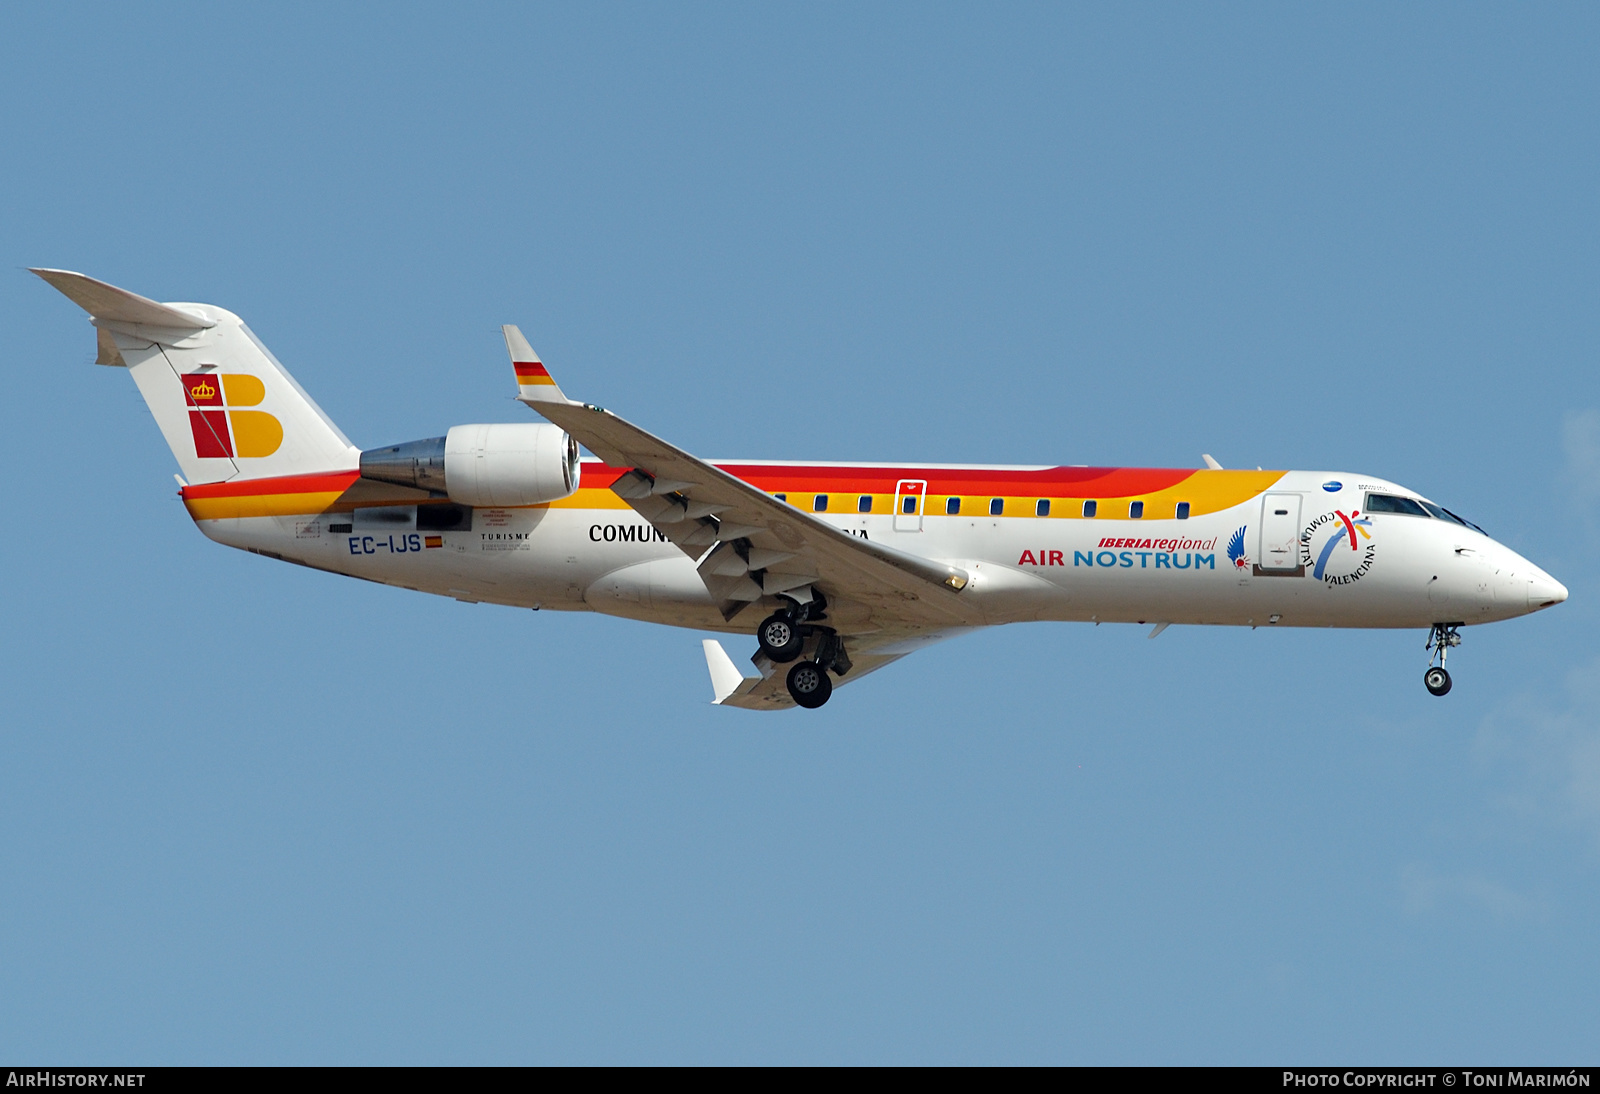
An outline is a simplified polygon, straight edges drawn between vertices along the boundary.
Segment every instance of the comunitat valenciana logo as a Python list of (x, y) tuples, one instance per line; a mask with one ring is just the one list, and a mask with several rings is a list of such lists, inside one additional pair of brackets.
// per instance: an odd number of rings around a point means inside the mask
[(260, 410), (241, 409), (260, 405), (265, 397), (265, 386), (258, 377), (246, 374), (225, 374), (203, 372), (183, 375), (183, 381), (196, 455), (201, 458), (266, 457), (276, 452), (284, 439), (282, 425), (274, 415)]
[(1338, 510), (1315, 517), (1308, 523), (1300, 538), (1301, 564), (1310, 571), (1311, 576), (1327, 585), (1345, 585), (1358, 581), (1370, 571), (1375, 559), (1375, 549), (1370, 531), (1371, 519), (1360, 516), (1360, 510), (1353, 510), (1348, 514)]

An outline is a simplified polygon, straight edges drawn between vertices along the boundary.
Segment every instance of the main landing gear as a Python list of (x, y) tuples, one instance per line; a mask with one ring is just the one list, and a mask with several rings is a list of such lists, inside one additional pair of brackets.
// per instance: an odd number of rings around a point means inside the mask
[[(1432, 695), (1442, 697), (1451, 690), (1452, 680), (1445, 666), (1447, 650), (1459, 646), (1462, 640), (1459, 631), (1460, 623), (1449, 624), (1437, 623), (1432, 626), (1426, 647), (1430, 652), (1430, 667), (1426, 670), (1424, 678), (1425, 687)], [(1431, 664), (1436, 658), (1438, 665)]]
[(797, 704), (804, 708), (815, 709), (825, 704), (831, 695), (832, 685), (827, 670), (817, 663), (809, 661), (800, 661), (790, 669), (786, 679), (787, 688)]
[(791, 612), (781, 611), (768, 616), (757, 628), (757, 638), (761, 653), (777, 664), (789, 663), (799, 657), (802, 651), (804, 640), (801, 624)]
[[(761, 654), (777, 665), (796, 662), (786, 676), (787, 689), (797, 705), (809, 709), (821, 707), (830, 698), (833, 686), (829, 672), (842, 676), (849, 671), (851, 664), (845, 650), (843, 640), (829, 627), (817, 625), (809, 620), (822, 617), (821, 605), (814, 601), (804, 605), (791, 601), (788, 607), (769, 616), (758, 626), (756, 634)], [(812, 659), (799, 660), (812, 639), (814, 643)]]

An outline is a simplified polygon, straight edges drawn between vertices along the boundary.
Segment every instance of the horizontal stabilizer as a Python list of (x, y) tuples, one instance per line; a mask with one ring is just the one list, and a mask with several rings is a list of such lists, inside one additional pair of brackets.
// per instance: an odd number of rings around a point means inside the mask
[(41, 268), (30, 270), (71, 299), (97, 320), (126, 323), (178, 330), (202, 330), (215, 326), (215, 322), (197, 314), (159, 303), (139, 295), (76, 272)]

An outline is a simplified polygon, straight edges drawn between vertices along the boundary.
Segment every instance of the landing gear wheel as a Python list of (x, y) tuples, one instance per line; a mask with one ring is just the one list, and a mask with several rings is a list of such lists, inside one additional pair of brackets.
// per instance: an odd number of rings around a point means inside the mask
[(1444, 668), (1435, 666), (1428, 669), (1425, 674), (1424, 681), (1427, 689), (1433, 696), (1443, 696), (1451, 690), (1452, 682), (1450, 675)]
[(819, 708), (826, 703), (831, 695), (832, 685), (827, 671), (813, 662), (805, 661), (797, 664), (789, 670), (786, 680), (788, 691), (799, 706), (809, 709)]
[(768, 617), (757, 627), (757, 636), (761, 653), (777, 664), (791, 662), (801, 655), (804, 640), (798, 625), (790, 614), (779, 612)]
[[(1451, 678), (1445, 667), (1448, 650), (1461, 646), (1460, 623), (1434, 623), (1431, 628), (1426, 647), (1431, 653), (1429, 669), (1425, 673), (1424, 681), (1427, 689), (1434, 696), (1441, 697), (1448, 693), (1452, 686)], [(1430, 664), (1436, 660), (1437, 664)]]

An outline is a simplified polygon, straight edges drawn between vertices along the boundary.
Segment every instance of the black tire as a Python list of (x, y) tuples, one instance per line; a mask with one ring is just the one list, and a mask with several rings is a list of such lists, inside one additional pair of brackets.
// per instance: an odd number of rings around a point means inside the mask
[(759, 626), (756, 634), (761, 652), (773, 662), (779, 664), (788, 663), (800, 656), (804, 642), (800, 629), (793, 617), (786, 613), (780, 612), (767, 617)]
[(832, 690), (831, 678), (825, 669), (811, 661), (802, 661), (789, 670), (786, 680), (786, 685), (792, 697), (799, 706), (809, 709), (819, 708), (828, 701)]
[(1443, 696), (1451, 690), (1452, 681), (1448, 672), (1443, 667), (1431, 667), (1426, 671), (1424, 679), (1425, 686), (1430, 693), (1435, 696)]

